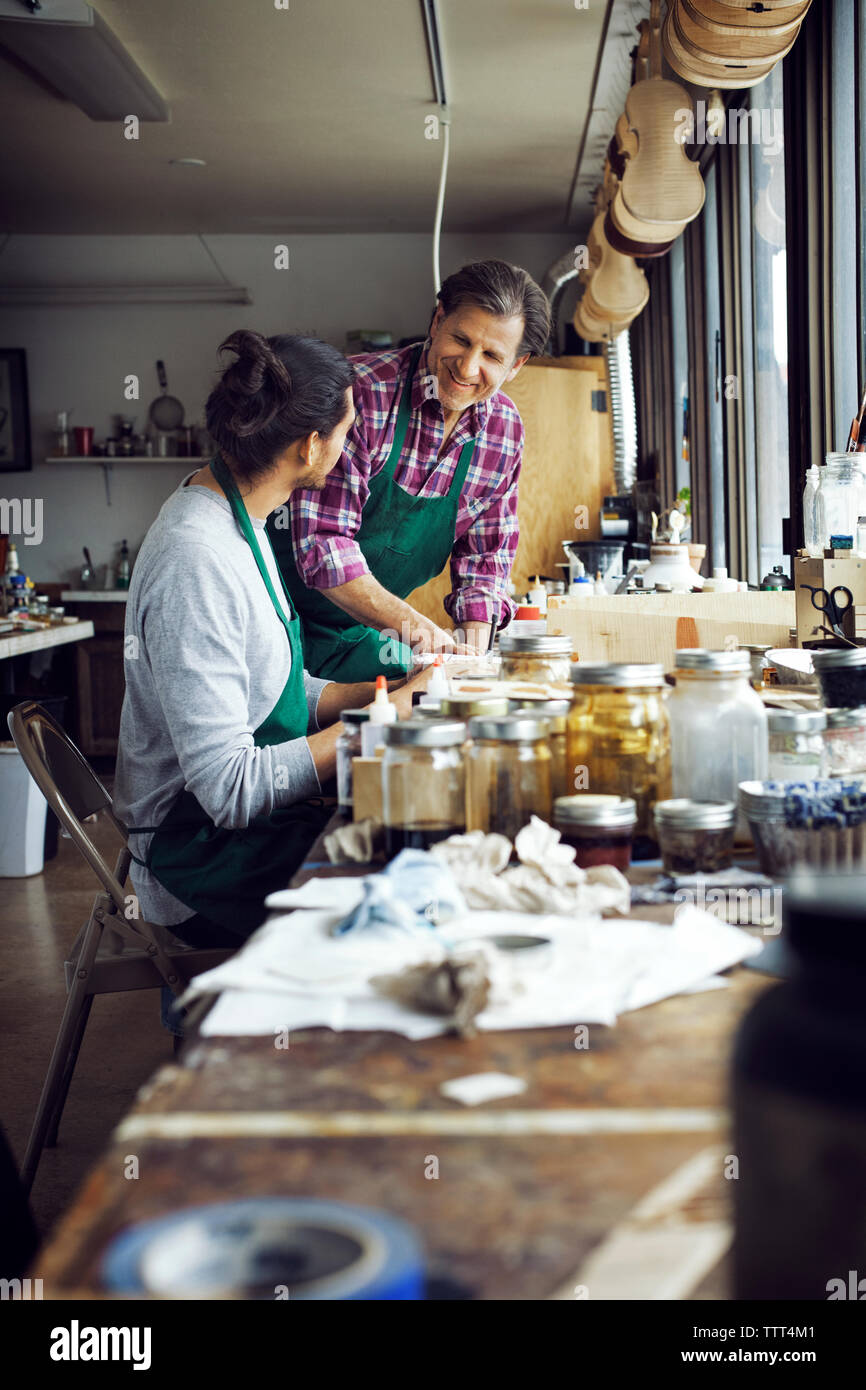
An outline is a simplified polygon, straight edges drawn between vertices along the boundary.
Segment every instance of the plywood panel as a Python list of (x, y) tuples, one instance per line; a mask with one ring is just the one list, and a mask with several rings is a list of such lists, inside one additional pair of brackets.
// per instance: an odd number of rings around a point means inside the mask
[[(525, 448), (519, 488), (520, 541), (512, 575), (518, 590), (526, 588), (530, 577), (537, 573), (557, 576), (557, 563), (563, 559), (562, 539), (596, 539), (599, 535), (599, 512), (604, 495), (613, 491), (613, 439), (610, 413), (592, 410), (592, 392), (603, 390), (609, 406), (606, 360), (601, 357), (574, 358), (540, 359), (527, 365), (508, 387), (507, 394), (517, 407), (525, 428)], [(424, 615), (450, 627), (441, 603), (450, 591), (450, 579), (447, 565), (441, 574), (408, 597), (408, 601)], [(586, 508), (586, 514), (575, 514), (578, 507)], [(588, 524), (577, 530), (576, 520)]]

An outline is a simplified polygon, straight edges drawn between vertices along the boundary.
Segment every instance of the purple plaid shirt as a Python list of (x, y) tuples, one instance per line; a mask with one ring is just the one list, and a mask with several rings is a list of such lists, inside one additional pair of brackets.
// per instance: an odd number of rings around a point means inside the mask
[[(411, 411), (403, 453), (394, 473), (394, 481), (410, 495), (441, 498), (448, 492), (464, 442), (475, 437), (477, 442), (460, 497), (451, 562), (452, 592), (444, 604), (456, 626), (469, 620), (507, 622), (515, 611), (506, 591), (518, 541), (517, 484), (521, 464), (524, 430), (515, 405), (500, 392), (464, 410), (440, 459), (438, 455), (444, 432), (443, 409), (438, 399), (431, 396), (424, 347), (412, 388)], [(328, 589), (369, 573), (356, 538), (369, 492), (369, 481), (385, 466), (393, 441), (398, 410), (412, 347), (350, 358), (358, 373), (353, 392), (358, 417), (347, 435), (343, 454), (322, 491), (297, 490), (289, 502), (295, 558), (299, 573), (310, 588)]]

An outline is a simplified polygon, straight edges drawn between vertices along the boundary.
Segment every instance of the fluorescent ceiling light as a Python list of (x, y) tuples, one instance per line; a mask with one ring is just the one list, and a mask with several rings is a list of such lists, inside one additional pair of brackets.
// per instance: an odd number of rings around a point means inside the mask
[(88, 305), (141, 304), (252, 304), (252, 299), (247, 288), (225, 284), (206, 286), (0, 286), (0, 304), (9, 307), (35, 306), (56, 307)]
[(142, 121), (169, 121), (169, 106), (98, 13), (82, 0), (42, 0), (40, 9), (31, 13), (25, 0), (0, 0), (0, 44), (92, 119), (100, 121), (120, 121), (132, 114)]
[(440, 107), (448, 107), (445, 77), (443, 48), (436, 0), (421, 0), (421, 4), (426, 34), (428, 51), (435, 98)]

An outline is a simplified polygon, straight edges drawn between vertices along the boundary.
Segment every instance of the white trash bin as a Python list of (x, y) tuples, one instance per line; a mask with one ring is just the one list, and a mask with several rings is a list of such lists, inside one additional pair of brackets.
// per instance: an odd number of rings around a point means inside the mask
[(30, 775), (20, 754), (13, 742), (1, 742), (0, 747), (0, 878), (31, 876), (42, 872), (44, 865), (44, 848), (47, 802)]

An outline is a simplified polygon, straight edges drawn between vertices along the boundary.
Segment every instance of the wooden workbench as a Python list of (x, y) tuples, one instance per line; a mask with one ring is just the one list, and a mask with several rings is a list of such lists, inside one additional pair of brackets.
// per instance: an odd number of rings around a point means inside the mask
[[(572, 1027), (488, 1033), (469, 1041), (443, 1036), (417, 1043), (391, 1033), (336, 1033), (320, 1028), (291, 1034), (289, 1049), (278, 1049), (269, 1037), (192, 1039), (178, 1064), (163, 1067), (141, 1093), (79, 1197), (36, 1263), (48, 1297), (99, 1296), (99, 1263), (107, 1244), (123, 1227), (185, 1206), (243, 1196), (282, 1195), (336, 1198), (390, 1211), (416, 1226), (425, 1242), (432, 1296), (527, 1300), (573, 1296), (589, 1255), (624, 1222), (640, 1199), (697, 1156), (715, 1148), (710, 1180), (682, 1190), (676, 1221), (717, 1224), (726, 1218), (729, 1187), (722, 1172), (727, 1139), (726, 1092), (732, 1035), (746, 1007), (768, 983), (765, 976), (737, 967), (726, 990), (677, 997), (623, 1016), (615, 1028), (591, 1025), (587, 1049), (577, 1049)], [(441, 1081), (486, 1070), (514, 1074), (529, 1083), (522, 1095), (466, 1109), (439, 1094)], [(619, 1297), (599, 1271), (590, 1277), (589, 1297)], [(634, 914), (669, 921), (670, 908), (641, 908)], [(138, 1180), (126, 1177), (131, 1155), (138, 1159)], [(318, 841), (308, 860), (318, 864), (324, 857)], [(325, 871), (301, 870), (294, 882)]]

